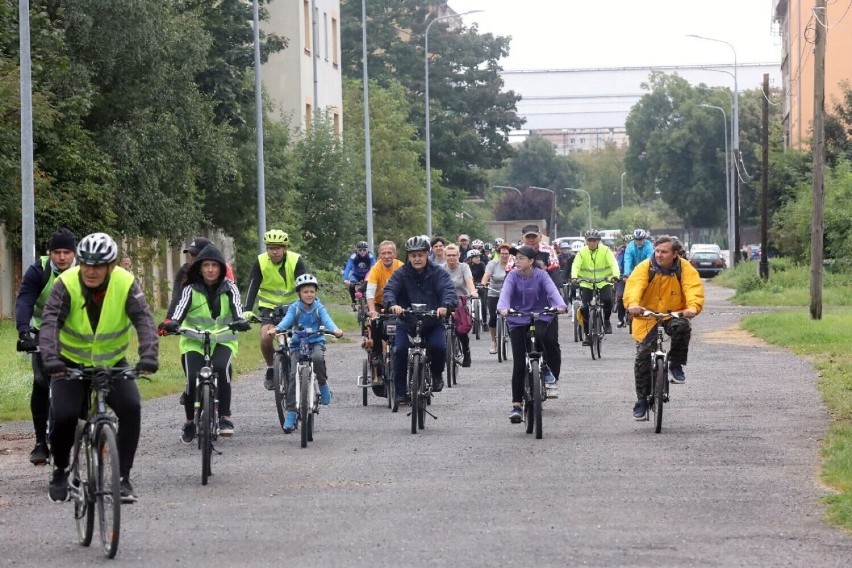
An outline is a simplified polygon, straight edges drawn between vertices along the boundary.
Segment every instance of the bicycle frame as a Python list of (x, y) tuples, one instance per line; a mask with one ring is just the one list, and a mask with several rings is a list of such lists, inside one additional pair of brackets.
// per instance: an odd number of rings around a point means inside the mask
[[(683, 317), (682, 312), (659, 313), (648, 310), (643, 310), (642, 317), (656, 317), (656, 341), (655, 350), (650, 354), (652, 366), (652, 376), (650, 393), (647, 397), (649, 407), (655, 410), (655, 432), (660, 433), (662, 424), (663, 404), (669, 402), (668, 352), (665, 348), (665, 331), (664, 320)], [(657, 384), (661, 368), (663, 373), (661, 377), (663, 384)], [(648, 412), (645, 420), (649, 419)]]

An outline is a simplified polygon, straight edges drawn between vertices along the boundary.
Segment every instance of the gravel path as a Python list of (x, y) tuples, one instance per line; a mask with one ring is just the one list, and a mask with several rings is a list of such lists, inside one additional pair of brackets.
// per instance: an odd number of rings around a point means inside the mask
[[(199, 452), (178, 439), (182, 413), (175, 395), (144, 404), (143, 433), (133, 477), (141, 501), (124, 509), (118, 564), (130, 566), (376, 566), (532, 564), (538, 566), (850, 566), (852, 535), (826, 524), (820, 499), (828, 493), (818, 482), (819, 447), (829, 421), (816, 387), (817, 375), (808, 364), (737, 329), (743, 309), (727, 303), (728, 290), (708, 284), (708, 305), (695, 325), (686, 385), (673, 385), (661, 435), (653, 434), (652, 423), (633, 421), (632, 341), (623, 329), (606, 338), (600, 362), (569, 338), (569, 321), (562, 318), (563, 377), (560, 398), (544, 405), (544, 439), (538, 441), (508, 420), (510, 367), (487, 353), (488, 341), (472, 341), (474, 366), (461, 371), (458, 387), (437, 394), (425, 432), (413, 436), (405, 413), (393, 414), (374, 396), (364, 408), (354, 384), (362, 352), (353, 342), (330, 345), (327, 355), (335, 400), (320, 413), (314, 443), (300, 450), (298, 435), (284, 435), (277, 425), (271, 394), (262, 389), (259, 371), (234, 385), (235, 437), (220, 442), (210, 485), (201, 487)], [(49, 504), (46, 494), (48, 470), (32, 468), (26, 458), (32, 444), (26, 423), (12, 423), (0, 429), (0, 557), (4, 566), (104, 565), (99, 551), (76, 545), (70, 505)]]

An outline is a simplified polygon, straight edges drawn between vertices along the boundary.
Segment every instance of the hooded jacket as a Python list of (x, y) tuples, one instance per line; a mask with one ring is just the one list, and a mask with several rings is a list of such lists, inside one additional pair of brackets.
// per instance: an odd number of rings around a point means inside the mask
[[(448, 273), (443, 269), (428, 261), (423, 271), (419, 272), (411, 266), (410, 262), (406, 262), (400, 269), (395, 272), (383, 290), (383, 304), (387, 308), (397, 305), (403, 308), (409, 308), (414, 304), (425, 304), (427, 310), (437, 310), (440, 306), (452, 311), (458, 306), (458, 298), (453, 283)], [(399, 322), (407, 328), (408, 323), (403, 320)]]

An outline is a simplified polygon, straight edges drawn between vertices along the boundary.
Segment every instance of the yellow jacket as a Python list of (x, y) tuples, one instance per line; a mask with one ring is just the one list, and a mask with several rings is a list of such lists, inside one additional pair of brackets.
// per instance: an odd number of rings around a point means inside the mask
[[(660, 313), (690, 309), (700, 314), (704, 303), (704, 293), (701, 279), (697, 271), (686, 259), (679, 258), (681, 269), (681, 278), (679, 282), (676, 275), (655, 274), (653, 279), (649, 282), (651, 259), (644, 260), (635, 267), (626, 283), (623, 299), (625, 308), (639, 306)], [(633, 319), (632, 328), (632, 337), (641, 342), (656, 325), (656, 319), (638, 317)]]

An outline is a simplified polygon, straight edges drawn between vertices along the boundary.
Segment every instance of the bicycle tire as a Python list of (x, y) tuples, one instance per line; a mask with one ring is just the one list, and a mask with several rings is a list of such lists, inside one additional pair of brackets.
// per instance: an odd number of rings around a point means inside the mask
[(572, 323), (574, 339), (575, 343), (579, 342), (581, 338), (582, 329), (579, 323), (578, 319), (575, 314), (576, 310), (572, 308)]
[(396, 394), (395, 383), (393, 369), (393, 351), (390, 346), (388, 346), (385, 361), (385, 374), (384, 378), (385, 388), (385, 392), (387, 396), (387, 407), (392, 410), (395, 402)]
[(588, 333), (587, 337), (589, 344), (592, 359), (596, 361), (596, 353), (595, 348), (598, 335), (601, 330), (597, 330), (598, 319), (595, 310), (590, 309), (589, 333)]
[(275, 352), (273, 359), (273, 383), (274, 395), (277, 413), (279, 420), (279, 426), (284, 424), (286, 416), (286, 390), (288, 377), (289, 373), (284, 356)]
[(118, 549), (120, 533), (121, 502), (119, 460), (115, 431), (108, 425), (103, 425), (99, 428), (97, 436), (96, 485), (95, 500), (97, 504), (99, 523), (99, 530), (103, 552), (107, 558), (114, 558)]
[[(370, 356), (368, 352), (366, 359), (363, 361), (362, 368), (362, 385), (372, 384), (372, 378), (370, 377), (371, 369), (369, 362)], [(368, 395), (367, 391), (368, 389), (364, 386), (361, 387), (362, 395), (362, 406), (368, 406)]]
[(599, 310), (598, 315), (598, 325), (596, 326), (598, 331), (594, 344), (596, 350), (598, 359), (601, 359), (601, 350), (604, 337), (604, 333), (603, 318), (602, 314)]
[(663, 408), (665, 400), (665, 391), (668, 383), (667, 366), (664, 359), (657, 359), (654, 380), (654, 400), (655, 422), (655, 433), (661, 433), (663, 413)]
[(84, 431), (78, 427), (77, 440), (75, 444), (75, 454), (72, 458), (74, 466), (70, 476), (72, 482), (77, 483), (79, 492), (74, 501), (74, 513), (79, 544), (83, 546), (89, 546), (93, 537), (95, 516), (94, 495), (94, 481), (91, 448), (88, 437)]
[(420, 354), (414, 353), (409, 368), (409, 388), (411, 403), (411, 433), (416, 434), (418, 430), (418, 417), (422, 400), (421, 396), (422, 390), (422, 386), (420, 382), (422, 379), (422, 363)]
[(308, 418), (311, 413), (311, 409), (309, 406), (309, 400), (310, 378), (311, 369), (309, 365), (301, 365), (299, 371), (300, 401), (299, 416), (301, 423), (300, 429), (301, 439), (301, 447), (306, 448), (309, 440), (309, 429)]
[(212, 434), (212, 417), (213, 407), (210, 384), (205, 383), (200, 384), (201, 394), (201, 405), (198, 415), (198, 432), (199, 442), (202, 458), (202, 485), (207, 485), (208, 479), (211, 474)]
[(481, 304), (479, 300), (474, 300), (473, 321), (473, 329), (476, 341), (481, 339), (482, 322), (481, 319)]
[(455, 355), (453, 363), (452, 382), (453, 385), (457, 385), (457, 380), (459, 369), (462, 365), (464, 357), (463, 350), (460, 339), (458, 335), (454, 335), (455, 339), (454, 352)]
[(525, 373), (524, 400), (524, 417), (526, 428), (526, 433), (531, 434), (534, 430), (535, 426), (534, 409), (532, 402), (533, 397), (532, 392), (530, 376), (530, 369), (528, 368)]
[(543, 435), (542, 414), (542, 395), (543, 391), (539, 363), (538, 361), (533, 361), (531, 365), (531, 392), (535, 430), (535, 439), (541, 439)]
[(450, 320), (447, 325), (446, 334), (446, 345), (447, 347), (445, 364), (447, 380), (446, 381), (448, 387), (451, 388), (453, 384), (452, 379), (455, 363), (455, 355), (454, 351), (455, 347), (455, 334), (452, 328), (453, 324), (452, 320)]
[(498, 316), (497, 321), (496, 335), (497, 337), (497, 348), (498, 362), (503, 362), (505, 358), (503, 351), (503, 338), (504, 332), (502, 316)]

